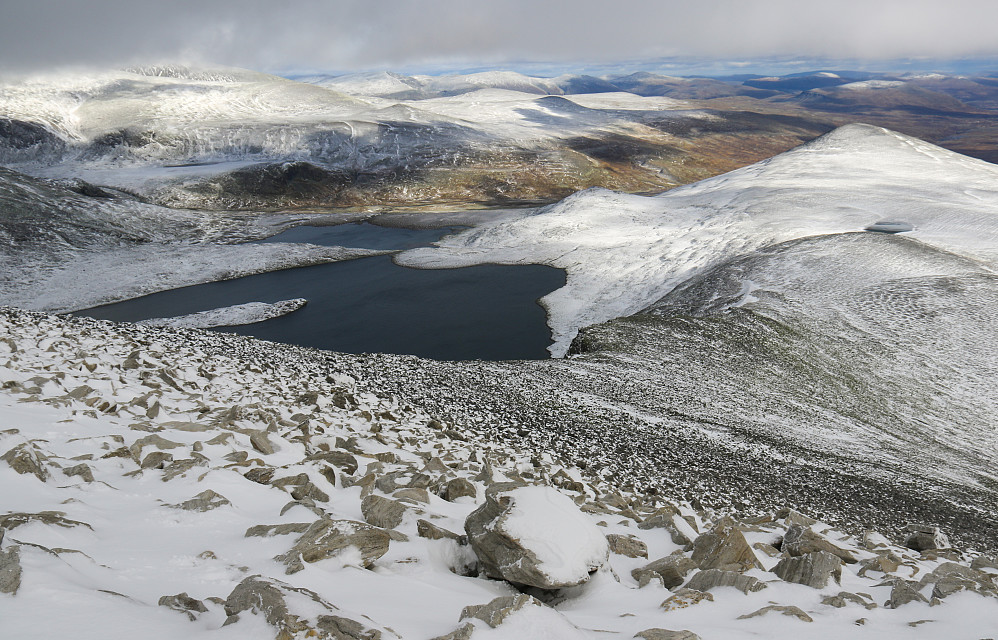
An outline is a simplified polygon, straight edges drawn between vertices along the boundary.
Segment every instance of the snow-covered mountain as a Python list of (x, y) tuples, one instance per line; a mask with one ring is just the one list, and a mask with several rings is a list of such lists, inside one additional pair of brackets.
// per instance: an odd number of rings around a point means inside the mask
[(705, 113), (679, 101), (611, 92), (562, 97), (555, 81), (497, 72), (456, 77), (419, 78), (382, 74), (302, 82), (236, 69), (199, 69), (165, 66), (84, 74), (79, 73), (6, 79), (0, 83), (0, 164), (37, 177), (75, 178), (132, 191), (165, 206), (203, 209), (275, 209), (311, 206), (386, 206), (445, 201), (496, 203), (551, 201), (592, 185), (641, 193), (656, 191), (737, 165), (739, 155), (757, 159), (769, 148), (785, 149), (828, 129), (804, 122), (782, 123), (760, 115), (753, 124), (740, 117), (738, 142), (719, 154), (710, 146), (684, 144), (686, 137), (710, 138), (716, 142), (732, 134), (724, 115)]
[(694, 275), (730, 259), (779, 243), (811, 236), (858, 231), (881, 220), (905, 220), (916, 228), (907, 235), (941, 250), (953, 252), (979, 262), (986, 270), (998, 267), (998, 167), (887, 130), (861, 125), (849, 125), (789, 152), (739, 170), (647, 198), (595, 189), (574, 195), (531, 216), (448, 237), (433, 248), (412, 250), (399, 258), (405, 264), (423, 267), (451, 267), (485, 263), (517, 264), (540, 263), (567, 269), (568, 284), (543, 299), (555, 337), (554, 356), (564, 356), (578, 328), (640, 311)]

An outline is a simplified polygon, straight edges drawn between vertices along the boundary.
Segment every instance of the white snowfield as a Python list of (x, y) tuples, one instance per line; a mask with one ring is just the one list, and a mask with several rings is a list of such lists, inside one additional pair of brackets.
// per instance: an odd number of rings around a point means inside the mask
[[(955, 551), (920, 555), (872, 533), (853, 538), (817, 522), (807, 528), (859, 561), (841, 566), (841, 579), (819, 588), (783, 581), (772, 571), (782, 557), (772, 547), (792, 523), (812, 522), (793, 512), (739, 525), (752, 567), (737, 576), (754, 590), (713, 585), (706, 594), (665, 587), (657, 576), (643, 586), (631, 572), (661, 558), (693, 562), (675, 536), (695, 539), (719, 521), (718, 514), (699, 513), (682, 504), (670, 518), (675, 534), (663, 525), (635, 526), (662, 517), (657, 503), (606, 481), (593, 481), (549, 456), (479, 439), (470, 424), (433, 428), (428, 415), (388, 398), (357, 390), (362, 386), (310, 352), (231, 336), (48, 316), (0, 308), (0, 634), (4, 638), (142, 638), (148, 640), (366, 638), (428, 640), (471, 624), (471, 639), (630, 638), (647, 629), (689, 629), (703, 638), (982, 638), (992, 633), (998, 615), (997, 560), (961, 554)], [(535, 549), (548, 544), (550, 558), (576, 563), (562, 548), (606, 551), (604, 535), (628, 540), (637, 553), (612, 552), (606, 565), (581, 586), (563, 590), (548, 604), (531, 603), (492, 626), (480, 618), (462, 618), (463, 608), (518, 594), (512, 585), (475, 574), (476, 553), (458, 538), (468, 515), (483, 503), (491, 482), (521, 481), (522, 512), (551, 507), (546, 517), (513, 517), (511, 525)], [(312, 526), (333, 522), (343, 531), (373, 530), (384, 546), (370, 559), (355, 545), (304, 558), (293, 551)], [(366, 509), (365, 496), (404, 510), (396, 524)], [(445, 500), (440, 488), (460, 477), (473, 491)], [(353, 635), (319, 634), (330, 621), (356, 629)], [(237, 586), (256, 583), (265, 589), (236, 598)], [(698, 569), (686, 568), (681, 583), (696, 579)], [(454, 537), (425, 532), (426, 523)], [(553, 487), (558, 477), (575, 486)]]
[(307, 299), (297, 298), (274, 303), (252, 302), (209, 310), (185, 315), (166, 318), (156, 318), (139, 321), (136, 324), (158, 327), (197, 328), (207, 328), (253, 324), (292, 313), (303, 307), (307, 304)]
[(567, 285), (540, 300), (548, 311), (554, 342), (549, 351), (556, 357), (564, 356), (579, 328), (635, 313), (651, 305), (688, 278), (724, 261), (776, 243), (810, 236), (858, 231), (880, 221), (903, 221), (915, 226), (906, 236), (977, 261), (990, 271), (998, 267), (998, 167), (900, 134), (868, 125), (847, 125), (800, 147), (742, 169), (650, 197), (622, 194), (599, 189), (583, 191), (526, 217), (469, 230), (440, 240), (435, 247), (410, 250), (397, 257), (399, 264), (423, 268), (449, 268), (483, 264), (546, 264), (567, 270)]

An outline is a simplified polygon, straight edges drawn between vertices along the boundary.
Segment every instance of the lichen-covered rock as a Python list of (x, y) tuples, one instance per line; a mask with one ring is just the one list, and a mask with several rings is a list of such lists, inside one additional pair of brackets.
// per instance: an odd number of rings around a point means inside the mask
[(687, 630), (681, 630), (677, 631), (658, 628), (652, 628), (637, 633), (632, 637), (647, 640), (701, 640), (697, 634)]
[(368, 495), (362, 500), (361, 509), (366, 522), (377, 527), (392, 529), (400, 525), (408, 509), (404, 504), (392, 499), (376, 495)]
[[(227, 617), (225, 626), (237, 622), (241, 613), (248, 612), (254, 615), (263, 615), (265, 621), (277, 630), (276, 640), (282, 640), (298, 637), (309, 637), (324, 640), (379, 640), (386, 635), (383, 631), (364, 623), (337, 615), (340, 610), (309, 589), (294, 587), (285, 583), (255, 574), (245, 579), (237, 585), (225, 600), (224, 607)], [(297, 608), (301, 610), (297, 614), (289, 604), (289, 600), (300, 601), (305, 605)], [(312, 616), (315, 609), (326, 612), (317, 614), (313, 622)]]
[(813, 622), (813, 619), (805, 612), (796, 606), (788, 605), (770, 605), (748, 614), (738, 616), (738, 619), (748, 619), (765, 615), (771, 612), (777, 612), (785, 616), (795, 617), (804, 622)]
[(277, 535), (286, 535), (294, 533), (303, 533), (309, 529), (312, 523), (284, 523), (286, 524), (268, 525), (256, 525), (247, 529), (245, 533), (245, 537), (269, 537)]
[(638, 582), (640, 587), (644, 587), (654, 579), (659, 579), (665, 588), (672, 589), (682, 584), (688, 572), (698, 567), (696, 563), (681, 553), (677, 553), (654, 561), (642, 567), (632, 570), (631, 574), (634, 580)]
[(849, 603), (857, 604), (869, 610), (877, 608), (877, 604), (868, 600), (857, 594), (843, 591), (836, 595), (823, 597), (821, 603), (830, 606), (837, 608), (843, 608)]
[(675, 591), (672, 596), (666, 599), (660, 606), (667, 611), (682, 609), (698, 604), (703, 601), (713, 602), (714, 598), (711, 593), (696, 590), (684, 587)]
[(228, 499), (212, 490), (205, 490), (192, 498), (176, 505), (169, 505), (173, 507), (190, 511), (204, 512), (212, 510), (222, 506), (231, 504)]
[(941, 531), (939, 527), (924, 525), (908, 525), (909, 534), (906, 538), (904, 544), (907, 548), (921, 552), (936, 549), (947, 549), (951, 547), (948, 537)]
[(486, 493), (486, 502), (467, 517), (465, 527), (471, 544), (487, 575), (512, 582), (547, 589), (575, 586), (588, 580), (590, 575), (605, 563), (610, 552), (607, 541), (596, 525), (582, 513), (571, 499), (550, 487), (499, 483), (491, 486)]
[(269, 455), (274, 453), (280, 449), (270, 441), (266, 432), (261, 430), (255, 430), (250, 435), (250, 442), (252, 447), (259, 452), (265, 455)]
[(432, 540), (449, 539), (461, 543), (466, 543), (467, 539), (465, 537), (433, 524), (426, 520), (420, 518), (417, 522), (417, 536)]
[(838, 584), (841, 580), (841, 572), (842, 562), (840, 558), (825, 551), (817, 551), (802, 556), (782, 558), (772, 571), (784, 581), (807, 585), (813, 588), (821, 589), (827, 586), (829, 579), (833, 579)]
[(767, 585), (756, 578), (733, 571), (726, 571), (715, 569), (697, 571), (684, 587), (697, 591), (709, 591), (718, 587), (733, 587), (746, 594), (764, 589)]
[(820, 551), (830, 553), (838, 557), (844, 562), (850, 564), (857, 562), (857, 559), (853, 553), (833, 543), (816, 533), (809, 526), (794, 523), (790, 525), (785, 533), (781, 550), (789, 556), (801, 556)]
[(94, 482), (94, 479), (92, 471), (90, 467), (84, 463), (79, 463), (79, 464), (69, 467), (63, 469), (63, 474), (69, 477), (80, 477), (85, 482)]
[(19, 546), (11, 546), (4, 550), (0, 550), (0, 593), (16, 595), (21, 583), (22, 570), (20, 564), (20, 555)]
[(700, 569), (718, 569), (724, 571), (744, 571), (754, 567), (762, 568), (744, 536), (730, 517), (724, 517), (709, 531), (697, 537), (694, 543), (692, 558)]
[(886, 608), (895, 609), (905, 604), (912, 602), (921, 602), (926, 603), (929, 601), (919, 592), (923, 585), (913, 581), (909, 581), (901, 578), (893, 578), (882, 584), (890, 584), (892, 588), (889, 600), (883, 604)]
[(191, 597), (185, 592), (171, 596), (163, 596), (158, 600), (158, 605), (166, 607), (179, 612), (185, 613), (192, 622), (197, 618), (197, 613), (203, 613), (209, 611), (203, 602), (197, 599)]
[(444, 486), (441, 496), (446, 500), (452, 502), (461, 497), (469, 497), (473, 499), (477, 496), (477, 489), (474, 484), (465, 478), (455, 478), (448, 481)]
[(631, 535), (613, 534), (608, 534), (606, 537), (611, 552), (623, 556), (633, 558), (648, 558), (647, 545), (641, 540), (635, 536)]
[(279, 555), (275, 559), (287, 565), (286, 573), (292, 574), (304, 569), (303, 561), (310, 563), (337, 556), (348, 548), (355, 548), (360, 552), (362, 565), (369, 568), (374, 562), (388, 551), (391, 538), (387, 532), (382, 529), (363, 523), (349, 520), (320, 519), (313, 523), (287, 553)]
[(14, 447), (6, 452), (0, 459), (8, 463), (11, 468), (16, 472), (20, 474), (31, 474), (36, 476), (40, 480), (44, 482), (49, 476), (42, 460), (38, 453), (32, 446), (27, 443), (23, 443)]
[(472, 605), (464, 607), (460, 617), (462, 621), (469, 618), (476, 618), (482, 620), (491, 627), (496, 628), (511, 614), (528, 606), (537, 606), (541, 607), (546, 606), (535, 598), (525, 594), (520, 594), (513, 596), (506, 596), (498, 597), (483, 605)]

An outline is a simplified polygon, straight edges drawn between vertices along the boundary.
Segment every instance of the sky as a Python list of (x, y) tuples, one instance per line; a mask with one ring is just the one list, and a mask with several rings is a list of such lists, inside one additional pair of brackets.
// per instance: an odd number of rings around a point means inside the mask
[(448, 68), (509, 67), (529, 61), (576, 67), (665, 58), (720, 60), (747, 67), (759, 59), (804, 57), (849, 60), (939, 59), (998, 55), (998, 3), (993, 0), (825, 0), (819, 3), (808, 0), (409, 0), (157, 0), (0, 0), (0, 71), (31, 72), (70, 65), (117, 66), (139, 63), (183, 62), (234, 66), (272, 72), (394, 70), (406, 72)]

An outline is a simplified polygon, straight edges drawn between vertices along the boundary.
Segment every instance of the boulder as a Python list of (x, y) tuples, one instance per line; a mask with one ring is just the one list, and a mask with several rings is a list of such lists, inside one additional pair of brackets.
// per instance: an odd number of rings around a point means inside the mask
[[(285, 583), (255, 574), (245, 579), (236, 586), (224, 602), (224, 610), (228, 617), (225, 626), (237, 622), (241, 613), (248, 612), (254, 615), (262, 615), (267, 623), (277, 630), (276, 639), (281, 640), (297, 637), (310, 637), (322, 640), (380, 640), (388, 633), (357, 621), (337, 615), (340, 610), (311, 590), (292, 586)], [(295, 613), (289, 605), (289, 600), (302, 602), (301, 613)], [(319, 613), (313, 622), (311, 617), (316, 609), (328, 613)]]
[(877, 604), (857, 594), (843, 591), (838, 594), (833, 596), (824, 596), (820, 603), (837, 608), (843, 608), (849, 603), (857, 604), (869, 610), (877, 608)]
[(894, 577), (881, 585), (891, 585), (892, 589), (889, 600), (883, 604), (886, 608), (895, 609), (910, 602), (921, 602), (926, 603), (929, 601), (919, 592), (923, 585), (916, 582)]
[(4, 550), (0, 550), (0, 593), (16, 595), (21, 583), (22, 570), (20, 564), (20, 546), (11, 546)]
[(209, 511), (222, 506), (231, 504), (230, 501), (223, 496), (211, 490), (205, 490), (192, 498), (181, 503), (169, 506), (185, 510), (203, 512)]
[(20, 474), (31, 474), (36, 476), (40, 480), (44, 482), (49, 476), (48, 472), (45, 468), (42, 460), (38, 453), (31, 445), (25, 443), (16, 446), (5, 453), (0, 459), (8, 463), (13, 470)]
[(623, 556), (633, 558), (648, 558), (647, 545), (637, 537), (632, 535), (608, 534), (606, 538), (611, 552)]
[(746, 594), (764, 589), (767, 585), (754, 577), (747, 576), (734, 571), (725, 571), (716, 569), (698, 571), (686, 584), (685, 588), (697, 591), (709, 591), (718, 587), (733, 587)]
[(185, 613), (192, 622), (197, 618), (197, 613), (203, 613), (209, 611), (201, 600), (190, 597), (186, 592), (171, 596), (162, 596), (157, 604), (179, 612)]
[(822, 551), (830, 553), (840, 558), (843, 562), (851, 564), (856, 563), (857, 559), (853, 553), (834, 544), (813, 531), (809, 526), (795, 523), (790, 525), (785, 533), (781, 549), (786, 554), (790, 556), (803, 556), (815, 552)]
[(580, 511), (572, 500), (555, 489), (544, 486), (521, 486), (509, 483), (496, 483), (487, 489), (485, 503), (467, 517), (465, 527), (469, 540), (487, 575), (519, 584), (548, 589), (575, 586), (583, 583), (606, 562), (609, 554), (608, 543), (598, 527)]
[(660, 606), (667, 611), (682, 609), (698, 604), (703, 601), (715, 601), (712, 593), (699, 591), (687, 588), (682, 588), (675, 591), (672, 596), (666, 599)]
[(85, 482), (94, 482), (94, 478), (90, 467), (84, 463), (79, 463), (79, 464), (63, 469), (64, 475), (71, 477), (76, 476), (81, 478)]
[(654, 579), (659, 579), (665, 588), (672, 589), (681, 585), (684, 581), (687, 574), (693, 569), (697, 568), (696, 563), (681, 553), (677, 553), (654, 561), (642, 567), (632, 570), (631, 574), (634, 580), (638, 582), (640, 587), (644, 587)]
[(364, 523), (347, 520), (333, 520), (323, 518), (311, 524), (305, 532), (287, 553), (279, 555), (275, 559), (287, 565), (286, 573), (290, 575), (304, 569), (303, 562), (315, 562), (338, 555), (348, 548), (355, 548), (360, 552), (362, 565), (367, 568), (388, 551), (391, 537), (382, 529)]
[(453, 540), (461, 544), (467, 544), (466, 537), (437, 526), (424, 519), (419, 519), (417, 522), (417, 536), (432, 540), (448, 539)]
[(262, 454), (269, 455), (274, 453), (280, 449), (270, 441), (266, 432), (261, 430), (254, 430), (250, 435), (250, 443), (253, 448)]
[(447, 482), (444, 486), (441, 495), (446, 500), (452, 502), (461, 497), (469, 497), (473, 499), (477, 496), (477, 489), (473, 483), (464, 478), (456, 478)]
[(296, 500), (301, 500), (308, 498), (320, 502), (328, 502), (330, 498), (327, 494), (310, 481), (308, 481), (303, 484), (297, 486), (291, 490), (291, 496)]
[(744, 536), (730, 517), (724, 517), (709, 531), (697, 537), (693, 544), (692, 559), (701, 570), (718, 569), (724, 571), (744, 571), (754, 567), (762, 568)]
[(821, 589), (827, 586), (830, 577), (838, 584), (841, 580), (841, 572), (842, 562), (840, 558), (825, 551), (819, 551), (796, 557), (786, 557), (781, 560), (772, 571), (784, 581), (807, 585), (813, 588)]
[(777, 612), (783, 615), (797, 618), (802, 621), (807, 622), (813, 622), (813, 619), (805, 612), (796, 606), (786, 605), (769, 605), (751, 613), (739, 616), (737, 619), (748, 619), (765, 615), (771, 612)]
[(368, 495), (362, 500), (361, 509), (366, 522), (377, 527), (392, 529), (400, 525), (405, 515), (407, 508), (404, 504), (392, 499), (376, 495)]
[(528, 606), (536, 606), (541, 607), (546, 606), (535, 598), (525, 594), (519, 594), (514, 596), (506, 596), (498, 597), (486, 604), (480, 605), (472, 605), (464, 607), (460, 617), (462, 621), (469, 618), (476, 618), (483, 621), (491, 627), (496, 628), (511, 614)]
[(909, 534), (906, 538), (904, 544), (907, 548), (920, 552), (936, 549), (947, 549), (951, 546), (947, 536), (941, 531), (939, 527), (924, 525), (908, 525)]

